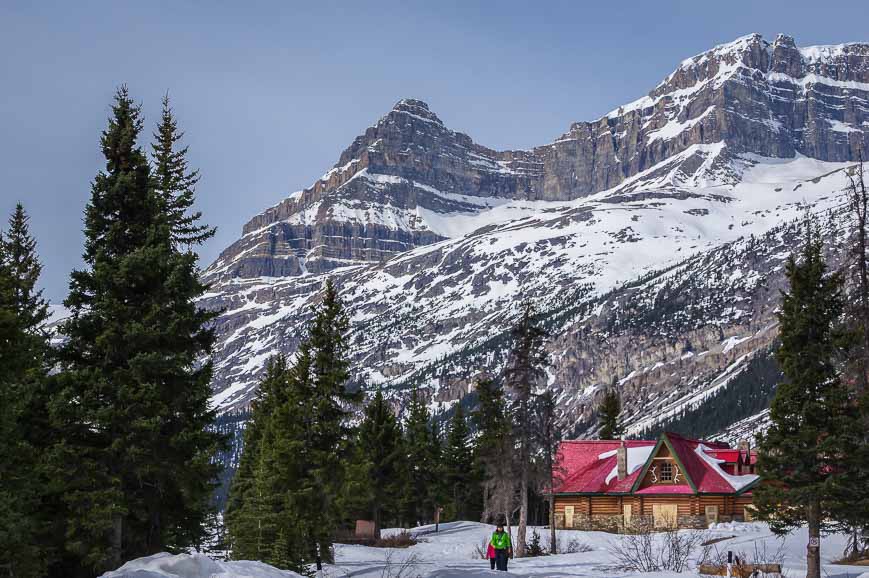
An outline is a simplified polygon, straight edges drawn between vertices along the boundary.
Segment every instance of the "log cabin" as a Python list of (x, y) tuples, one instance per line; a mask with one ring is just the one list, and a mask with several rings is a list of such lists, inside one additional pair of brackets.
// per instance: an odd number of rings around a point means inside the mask
[(555, 476), (555, 519), (557, 527), (564, 528), (621, 531), (644, 524), (660, 527), (699, 528), (717, 522), (751, 520), (752, 489), (760, 480), (755, 473), (756, 453), (742, 440), (735, 449), (724, 443), (691, 439), (666, 431), (656, 440), (627, 440), (563, 441), (559, 448)]

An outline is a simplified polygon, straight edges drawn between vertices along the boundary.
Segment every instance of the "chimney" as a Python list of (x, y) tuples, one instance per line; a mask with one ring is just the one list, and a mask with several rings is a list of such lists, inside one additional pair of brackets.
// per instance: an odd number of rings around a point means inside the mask
[(742, 438), (744, 439), (740, 439), (737, 443), (737, 449), (741, 452), (748, 454), (750, 450), (749, 440)]
[(621, 446), (617, 450), (617, 470), (618, 480), (624, 480), (627, 476), (627, 447), (622, 439)]

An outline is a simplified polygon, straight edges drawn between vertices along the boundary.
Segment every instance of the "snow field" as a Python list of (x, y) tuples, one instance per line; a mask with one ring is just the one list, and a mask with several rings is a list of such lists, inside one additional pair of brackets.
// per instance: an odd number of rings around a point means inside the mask
[[(433, 525), (410, 530), (421, 542), (406, 549), (375, 548), (356, 545), (335, 545), (336, 564), (324, 566), (323, 576), (330, 578), (368, 577), (373, 578), (442, 578), (511, 576), (613, 578), (694, 578), (701, 576), (692, 571), (680, 574), (669, 572), (646, 573), (628, 572), (617, 569), (609, 547), (621, 537), (610, 533), (573, 530), (558, 530), (558, 539), (563, 549), (571, 540), (584, 546), (582, 552), (511, 560), (508, 574), (490, 571), (488, 561), (478, 557), (477, 549), (484, 546), (495, 527), (473, 522), (441, 523), (439, 533), (435, 534)], [(295, 578), (297, 574), (278, 570), (258, 562), (219, 562), (202, 555), (170, 555), (164, 553), (130, 562), (116, 571), (104, 574), (102, 578)], [(774, 554), (781, 551), (784, 559), (784, 576), (799, 577), (805, 573), (805, 546), (808, 539), (806, 529), (801, 529), (782, 539), (775, 537), (763, 523), (720, 523), (705, 531), (707, 540), (725, 538), (711, 547), (723, 553), (729, 550), (751, 556), (756, 550)], [(846, 540), (845, 535), (833, 535), (822, 538), (821, 549), (823, 572), (831, 578), (869, 578), (866, 567), (834, 565), (830, 563), (841, 555)], [(549, 546), (549, 531), (543, 528), (529, 528), (529, 540), (533, 530), (537, 530), (544, 548)], [(699, 550), (694, 553), (693, 569), (700, 554)], [(384, 530), (385, 536), (402, 530)]]

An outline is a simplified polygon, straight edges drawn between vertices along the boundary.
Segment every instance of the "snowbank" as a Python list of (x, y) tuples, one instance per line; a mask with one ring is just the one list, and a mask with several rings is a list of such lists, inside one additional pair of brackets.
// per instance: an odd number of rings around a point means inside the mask
[[(431, 525), (409, 530), (420, 542), (405, 549), (375, 548), (358, 545), (335, 545), (336, 562), (324, 568), (324, 578), (458, 578), (471, 577), (508, 578), (512, 576), (547, 578), (697, 578), (697, 574), (691, 571), (680, 574), (665, 572), (643, 574), (618, 570), (610, 547), (619, 537), (610, 533), (573, 530), (558, 530), (558, 540), (564, 552), (573, 542), (575, 553), (511, 560), (508, 573), (490, 571), (488, 561), (480, 558), (477, 549), (483, 548), (495, 527), (473, 522), (442, 523), (437, 534)], [(163, 553), (130, 562), (118, 570), (104, 574), (101, 578), (298, 578), (298, 574), (279, 570), (259, 562), (219, 562), (202, 555), (172, 555)], [(774, 536), (764, 523), (719, 523), (705, 531), (709, 539), (720, 538), (714, 547), (725, 554), (729, 549), (737, 553), (782, 556), (786, 576), (798, 576), (805, 573), (805, 547), (809, 536), (805, 527), (783, 538)], [(847, 540), (845, 535), (832, 535), (822, 538), (821, 553), (824, 574), (831, 576), (869, 578), (865, 567), (832, 565), (832, 561), (839, 557)], [(529, 528), (529, 536), (536, 530), (544, 547), (548, 546), (549, 531), (543, 528)], [(387, 536), (402, 530), (383, 530)], [(691, 568), (702, 552), (696, 551)]]
[(151, 556), (130, 561), (117, 570), (103, 574), (100, 578), (302, 578), (297, 573), (279, 570), (264, 563), (251, 561), (219, 562), (201, 554), (189, 554), (173, 555), (166, 553), (160, 553)]

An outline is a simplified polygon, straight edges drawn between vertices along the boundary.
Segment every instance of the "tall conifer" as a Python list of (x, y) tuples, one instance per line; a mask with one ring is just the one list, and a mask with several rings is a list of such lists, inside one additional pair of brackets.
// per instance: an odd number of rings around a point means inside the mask
[(536, 320), (536, 314), (532, 302), (528, 302), (523, 306), (522, 315), (511, 330), (512, 346), (504, 377), (506, 386), (512, 397), (512, 411), (515, 442), (517, 446), (517, 455), (519, 511), (519, 522), (517, 530), (516, 555), (523, 558), (526, 553), (526, 539), (529, 510), (528, 499), (534, 476), (532, 458), (534, 454), (534, 443), (531, 428), (531, 409), (536, 388), (545, 375), (545, 367), (549, 361), (545, 345), (548, 335)]
[(617, 389), (614, 385), (605, 391), (598, 410), (599, 438), (603, 440), (608, 440), (619, 439), (623, 433), (620, 421), (621, 407), (621, 400)]
[(413, 524), (432, 521), (436, 504), (435, 487), (436, 481), (433, 436), (429, 411), (419, 390), (414, 390), (406, 408), (407, 416), (404, 426), (405, 486), (403, 492), (403, 510), (405, 520)]
[(479, 399), (479, 405), (472, 415), (472, 419), (477, 431), (474, 453), (475, 465), (482, 481), (482, 522), (489, 523), (508, 519), (513, 507), (514, 497), (514, 453), (512, 431), (512, 424), (504, 395), (503, 389), (490, 379), (480, 379), (475, 386)]
[(66, 339), (61, 352), (62, 372), (57, 377), (51, 415), (62, 438), (53, 455), (54, 468), (69, 483), (63, 497), (69, 510), (67, 550), (79, 560), (79, 569), (70, 573), (89, 573), (116, 566), (129, 559), (165, 550), (181, 550), (200, 542), (218, 468), (211, 460), (221, 438), (206, 430), (215, 416), (208, 406), (211, 365), (205, 358), (213, 342), (213, 332), (204, 327), (214, 314), (197, 308), (194, 300), (206, 290), (199, 280), (196, 253), (181, 250), (172, 239), (177, 228), (164, 200), (169, 193), (156, 191), (150, 164), (138, 141), (143, 126), (140, 110), (123, 87), (117, 92), (109, 123), (100, 140), (107, 167), (94, 178), (91, 199), (85, 211), (85, 269), (73, 272), (66, 304), (72, 315), (61, 329)]
[(855, 409), (839, 376), (837, 365), (841, 342), (837, 328), (843, 311), (842, 278), (840, 274), (828, 274), (819, 233), (807, 226), (807, 238), (799, 259), (792, 256), (786, 266), (789, 289), (783, 296), (779, 315), (781, 345), (776, 355), (786, 378), (778, 386), (770, 409), (771, 425), (761, 439), (758, 464), (759, 472), (768, 482), (757, 487), (754, 492), (754, 505), (775, 533), (784, 534), (804, 524), (808, 524), (807, 578), (820, 578), (820, 537), (823, 530), (832, 528), (837, 498), (846, 490), (854, 452), (860, 435)]
[(473, 502), (472, 492), (476, 489), (474, 485), (473, 455), (468, 425), (461, 404), (457, 404), (451, 420), (444, 448), (443, 468), (446, 499), (448, 500), (448, 506), (447, 514), (450, 519), (457, 520), (469, 519), (470, 507)]
[(52, 508), (53, 503), (48, 488), (50, 480), (45, 476), (42, 461), (49, 438), (45, 419), (46, 405), (44, 381), (47, 371), (48, 338), (42, 326), (48, 316), (46, 303), (37, 287), (41, 267), (36, 252), (36, 243), (28, 230), (28, 217), (19, 203), (10, 219), (8, 231), (0, 236), (0, 565), (16, 576), (33, 577), (45, 575), (58, 553), (55, 527), (62, 527)]

